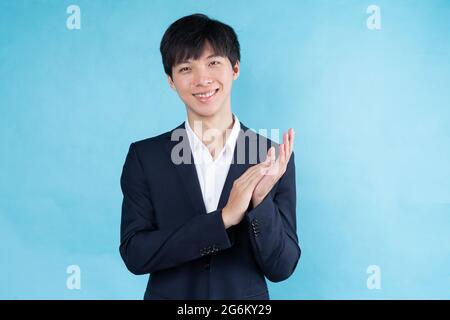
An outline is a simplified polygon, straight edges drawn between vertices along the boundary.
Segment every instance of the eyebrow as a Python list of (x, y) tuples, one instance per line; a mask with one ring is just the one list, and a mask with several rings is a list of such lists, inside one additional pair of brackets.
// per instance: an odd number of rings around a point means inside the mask
[[(177, 63), (177, 66), (182, 65), (180, 64), (191, 63), (189, 62), (193, 59), (188, 59), (190, 60), (186, 60), (180, 61), (181, 62)], [(217, 54), (212, 54), (207, 57), (205, 58), (208, 59), (216, 57), (223, 57)]]

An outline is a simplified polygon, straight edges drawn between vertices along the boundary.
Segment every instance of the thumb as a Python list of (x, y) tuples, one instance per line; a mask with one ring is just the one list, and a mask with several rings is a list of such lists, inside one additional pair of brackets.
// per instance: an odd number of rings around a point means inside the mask
[(265, 162), (269, 162), (272, 161), (273, 157), (274, 159), (274, 153), (275, 149), (272, 145), (272, 147), (270, 147), (267, 153), (267, 155), (265, 161)]
[(267, 155), (268, 161), (271, 163), (269, 164), (273, 164), (275, 161), (276, 160), (275, 147), (272, 146), (269, 150), (268, 153), (268, 157)]

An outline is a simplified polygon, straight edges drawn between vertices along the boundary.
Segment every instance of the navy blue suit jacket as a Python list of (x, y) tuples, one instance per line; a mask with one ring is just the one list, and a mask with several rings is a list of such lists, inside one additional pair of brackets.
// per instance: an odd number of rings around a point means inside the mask
[[(249, 207), (242, 222), (225, 230), (221, 214), (222, 208), (226, 205), (234, 181), (255, 163), (263, 161), (270, 146), (274, 145), (278, 154), (278, 144), (250, 130), (242, 123), (235, 150), (233, 162), (230, 167), (216, 211), (207, 213), (205, 208), (193, 158), (190, 153), (190, 163), (175, 164), (171, 159), (171, 154), (178, 142), (171, 139), (173, 130), (185, 128), (183, 122), (180, 126), (161, 135), (132, 143), (127, 154), (121, 177), (121, 186), (123, 194), (120, 253), (128, 269), (135, 274), (150, 274), (144, 299), (270, 299), (265, 278), (273, 282), (285, 280), (293, 273), (301, 255), (296, 229), (296, 192), (294, 154), (290, 158), (286, 171), (266, 198), (255, 208)], [(238, 146), (245, 146), (245, 163), (239, 163), (237, 158)], [(188, 139), (185, 133), (181, 138)]]

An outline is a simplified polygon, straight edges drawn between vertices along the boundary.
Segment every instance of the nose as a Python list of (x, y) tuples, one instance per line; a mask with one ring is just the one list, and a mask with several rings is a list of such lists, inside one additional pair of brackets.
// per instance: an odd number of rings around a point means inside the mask
[(194, 79), (194, 86), (209, 86), (213, 81), (207, 71), (203, 70), (198, 70), (195, 72)]

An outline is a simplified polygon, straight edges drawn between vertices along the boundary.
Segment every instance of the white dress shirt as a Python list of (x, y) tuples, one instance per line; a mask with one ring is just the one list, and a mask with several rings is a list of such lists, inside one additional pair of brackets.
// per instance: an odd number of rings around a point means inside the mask
[(186, 118), (185, 125), (187, 134), (192, 152), (198, 178), (202, 193), (203, 199), (207, 213), (217, 210), (218, 205), (224, 184), (231, 164), (236, 143), (240, 130), (240, 123), (237, 117), (233, 113), (234, 123), (223, 148), (219, 153), (215, 160), (213, 158), (209, 150), (193, 130), (190, 126), (189, 122)]

